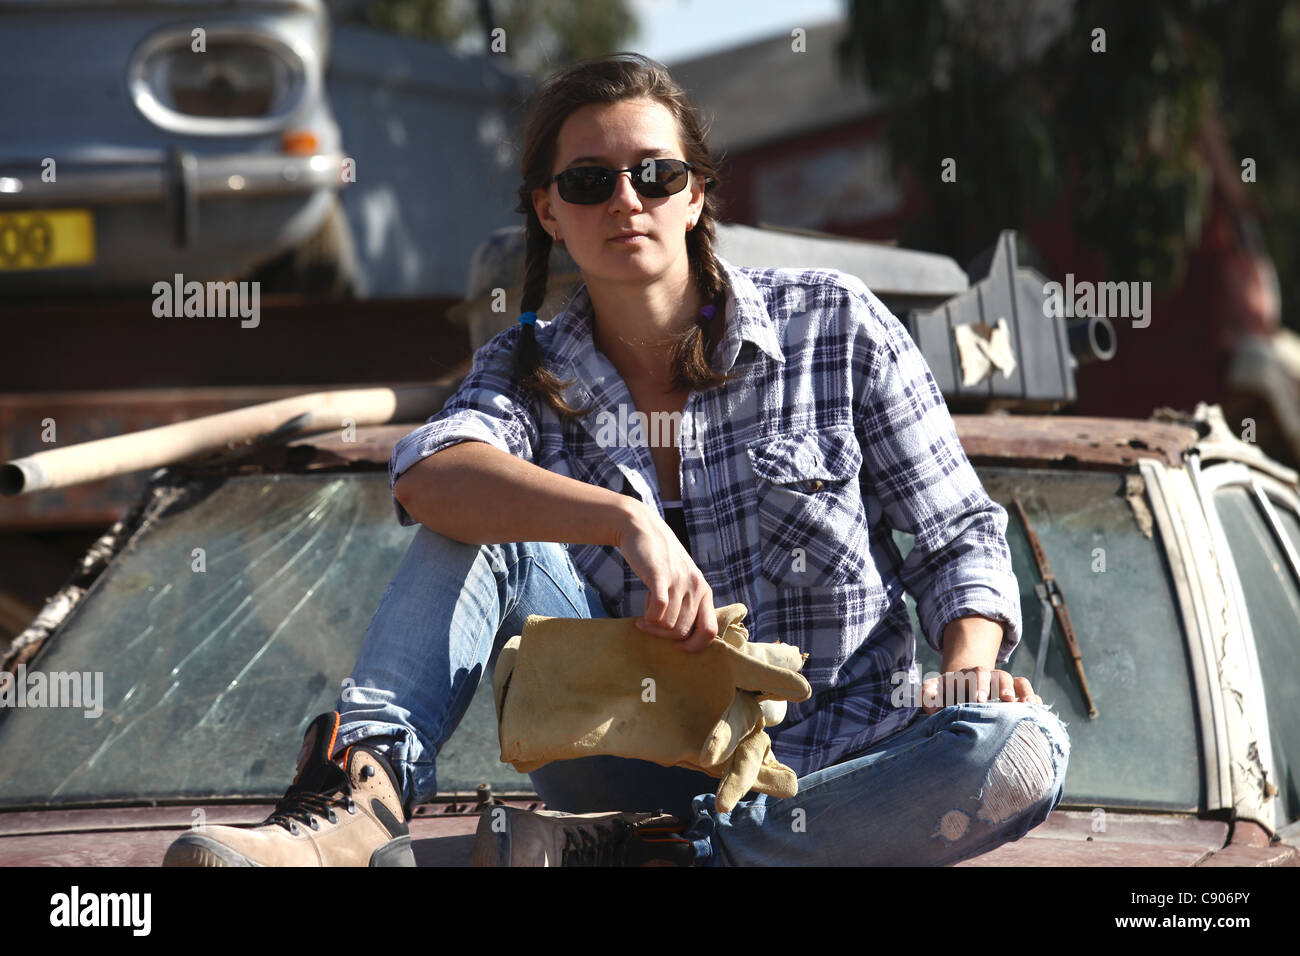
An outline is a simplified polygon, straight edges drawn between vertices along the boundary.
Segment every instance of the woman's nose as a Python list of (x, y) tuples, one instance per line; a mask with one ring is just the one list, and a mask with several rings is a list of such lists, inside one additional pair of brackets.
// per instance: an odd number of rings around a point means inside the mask
[(635, 171), (625, 170), (618, 174), (614, 187), (614, 191), (610, 199), (610, 210), (616, 212), (626, 209), (634, 211), (641, 207), (641, 197), (636, 191), (631, 178)]

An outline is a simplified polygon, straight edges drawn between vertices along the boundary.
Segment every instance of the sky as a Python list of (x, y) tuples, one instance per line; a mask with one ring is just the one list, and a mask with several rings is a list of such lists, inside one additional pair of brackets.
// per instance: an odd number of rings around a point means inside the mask
[(676, 61), (788, 32), (796, 26), (808, 27), (844, 17), (848, 0), (628, 0), (628, 5), (640, 24), (640, 33), (630, 44), (636, 51), (670, 65)]

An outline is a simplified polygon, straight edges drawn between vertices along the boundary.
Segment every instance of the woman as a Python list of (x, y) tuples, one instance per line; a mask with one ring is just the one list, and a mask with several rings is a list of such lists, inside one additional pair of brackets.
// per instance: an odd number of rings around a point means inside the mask
[[(1061, 798), (1069, 744), (1063, 728), (1025, 681), (996, 670), (1020, 638), (1018, 592), (1004, 536), (1007, 513), (987, 498), (959, 443), (930, 372), (900, 324), (857, 279), (830, 270), (738, 269), (713, 254), (717, 206), (708, 188), (717, 177), (696, 113), (662, 66), (637, 55), (619, 54), (578, 63), (550, 77), (529, 110), (522, 160), (527, 256), (521, 322), (479, 349), (470, 375), (440, 413), (396, 445), (390, 466), (399, 521), (422, 526), (373, 619), (337, 715), (324, 715), (310, 728), (298, 779), (255, 843), (208, 830), (212, 858), (304, 859), (324, 845), (322, 859), (410, 863), (399, 814), (436, 791), (435, 754), (454, 730), (499, 648), (532, 613), (558, 617), (634, 617), (647, 633), (697, 653), (717, 635), (716, 605), (744, 602), (751, 639), (793, 643), (810, 655), (803, 671), (815, 693), (769, 731), (775, 756), (799, 774), (799, 794), (786, 801), (755, 795), (724, 815), (712, 806), (716, 781), (698, 772), (609, 756), (554, 762), (531, 775), (552, 813), (506, 813), (480, 826), (478, 862), (519, 864), (588, 862), (942, 864), (986, 851), (1040, 823)], [(968, 697), (949, 679), (921, 702), (903, 586), (914, 594), (926, 639), (942, 654), (944, 676), (972, 679)], [(564, 242), (586, 282), (555, 321), (538, 324), (552, 242)], [(682, 423), (676, 441), (646, 441), (623, 426), (638, 412)], [(367, 786), (387, 813), (353, 826), (332, 811)], [(905, 562), (891, 542), (890, 526), (916, 535)]]

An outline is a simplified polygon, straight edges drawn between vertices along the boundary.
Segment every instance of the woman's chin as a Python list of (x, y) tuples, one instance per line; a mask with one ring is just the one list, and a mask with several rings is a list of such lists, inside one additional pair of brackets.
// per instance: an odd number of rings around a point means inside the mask
[(608, 248), (601, 260), (602, 272), (626, 279), (636, 277), (647, 277), (660, 274), (666, 266), (650, 249), (639, 250)]

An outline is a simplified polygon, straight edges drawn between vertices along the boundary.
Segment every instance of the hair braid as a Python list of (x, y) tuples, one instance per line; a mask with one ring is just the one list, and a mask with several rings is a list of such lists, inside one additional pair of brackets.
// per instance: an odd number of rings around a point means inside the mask
[[(562, 381), (543, 364), (540, 347), (537, 341), (535, 325), (523, 324), (515, 355), (515, 374), (517, 381), (549, 403), (561, 416), (579, 417), (591, 412), (591, 407), (580, 408), (569, 404), (559, 394), (573, 383), (572, 379)], [(542, 226), (532, 206), (530, 190), (520, 189), (521, 203), (517, 211), (526, 212), (525, 238), (526, 242), (524, 282), (521, 303), (521, 312), (536, 311), (541, 308), (545, 298), (549, 275), (549, 259), (554, 240)]]
[(713, 370), (712, 360), (725, 326), (725, 304), (728, 290), (725, 276), (713, 250), (715, 235), (715, 220), (711, 206), (716, 200), (706, 192), (705, 207), (696, 226), (687, 233), (686, 240), (692, 271), (701, 300), (716, 309), (711, 320), (699, 315), (695, 323), (674, 344), (672, 353), (673, 387), (679, 389), (703, 389), (715, 386), (737, 377), (734, 373), (720, 373)]

